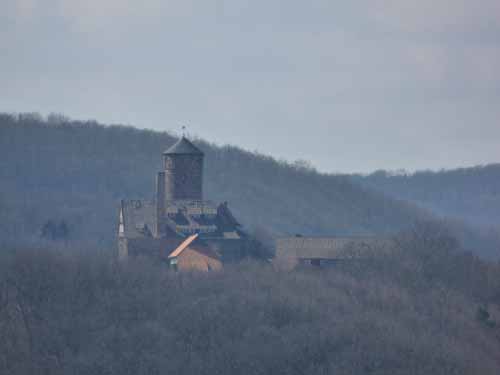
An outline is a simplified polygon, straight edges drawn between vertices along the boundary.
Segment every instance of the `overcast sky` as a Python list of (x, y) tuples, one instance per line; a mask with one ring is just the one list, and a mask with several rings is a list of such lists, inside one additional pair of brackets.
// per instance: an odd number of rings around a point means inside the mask
[(95, 119), (101, 122), (130, 124), (142, 128), (179, 131), (181, 124), (188, 124), (189, 133), (219, 144), (229, 143), (289, 160), (306, 159), (325, 172), (367, 172), (379, 169), (434, 169), (500, 162), (500, 0), (312, 0), (308, 1), (242, 0), (213, 1), (165, 0), (0, 0), (0, 111), (19, 112), (62, 113), (76, 119)]

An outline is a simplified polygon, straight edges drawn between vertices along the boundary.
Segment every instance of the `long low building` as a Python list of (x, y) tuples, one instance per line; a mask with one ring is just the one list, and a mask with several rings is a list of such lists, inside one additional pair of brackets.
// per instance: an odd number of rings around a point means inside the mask
[(330, 264), (340, 261), (370, 258), (379, 254), (389, 252), (393, 247), (393, 239), (382, 237), (314, 237), (295, 236), (278, 238), (276, 242), (276, 259), (280, 264), (290, 268), (303, 264), (308, 264), (318, 266)]

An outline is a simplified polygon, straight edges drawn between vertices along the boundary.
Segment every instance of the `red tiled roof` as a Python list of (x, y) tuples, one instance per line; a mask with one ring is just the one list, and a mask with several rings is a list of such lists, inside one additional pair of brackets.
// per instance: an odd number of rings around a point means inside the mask
[(169, 258), (174, 258), (178, 256), (197, 238), (198, 238), (198, 234), (197, 233), (190, 236), (183, 241), (168, 257)]

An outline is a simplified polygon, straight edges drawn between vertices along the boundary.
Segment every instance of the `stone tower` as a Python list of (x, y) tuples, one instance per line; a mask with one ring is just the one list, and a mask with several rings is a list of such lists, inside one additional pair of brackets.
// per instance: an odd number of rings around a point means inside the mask
[[(187, 263), (192, 267), (197, 264), (205, 267), (206, 258), (211, 256), (219, 262), (235, 260), (244, 257), (247, 246), (245, 234), (225, 203), (218, 205), (209, 200), (203, 200), (203, 175), (204, 153), (183, 136), (181, 139), (163, 153), (163, 166), (157, 176), (157, 194), (155, 200), (122, 200), (119, 214), (118, 233), (119, 258), (125, 259), (132, 255), (152, 255), (164, 261), (168, 259), (172, 266)], [(185, 248), (181, 246), (190, 238), (195, 243), (188, 242)], [(179, 259), (179, 252), (183, 252), (185, 260)], [(206, 269), (213, 266), (207, 262)]]
[(162, 202), (166, 205), (168, 201), (188, 200), (195, 201), (201, 201), (203, 198), (203, 167), (204, 153), (183, 136), (181, 139), (163, 153), (163, 171), (159, 173), (157, 186), (158, 192), (158, 203)]

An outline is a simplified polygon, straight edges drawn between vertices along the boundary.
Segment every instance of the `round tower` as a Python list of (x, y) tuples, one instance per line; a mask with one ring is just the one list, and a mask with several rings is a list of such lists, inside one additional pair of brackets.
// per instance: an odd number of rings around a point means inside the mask
[(163, 153), (164, 174), (165, 182), (164, 189), (165, 201), (178, 200), (202, 200), (203, 170), (203, 164), (204, 156), (203, 152), (183, 136), (183, 137)]

